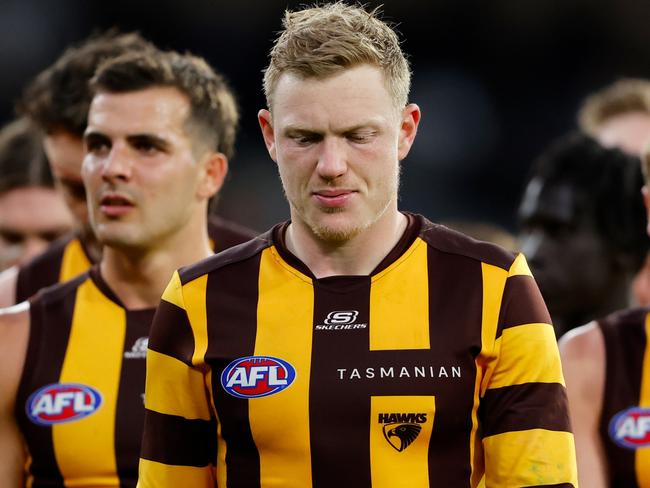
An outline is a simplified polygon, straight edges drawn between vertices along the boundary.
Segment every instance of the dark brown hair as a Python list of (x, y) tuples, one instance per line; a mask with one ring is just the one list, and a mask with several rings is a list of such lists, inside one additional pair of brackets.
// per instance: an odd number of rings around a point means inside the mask
[(188, 98), (191, 110), (187, 123), (199, 136), (200, 141), (211, 150), (220, 152), (230, 159), (233, 154), (239, 115), (236, 102), (233, 94), (223, 77), (215, 71), (204, 59), (188, 54), (182, 54), (171, 51), (150, 51), (138, 53), (130, 53), (108, 60), (99, 67), (95, 76), (91, 81), (91, 88), (96, 92), (122, 93), (141, 90), (153, 87), (173, 87)]
[(0, 195), (16, 188), (31, 187), (45, 187), (50, 188), (54, 187), (53, 178), (41, 144), (42, 137), (40, 132), (28, 119), (20, 118), (4, 126), (0, 131)]
[(55, 63), (40, 73), (26, 88), (17, 106), (18, 112), (29, 117), (45, 132), (65, 131), (82, 138), (87, 124), (87, 115), (92, 96), (88, 83), (93, 76), (98, 66), (105, 60), (127, 52), (154, 49), (153, 45), (136, 33), (121, 34), (114, 29), (101, 34), (92, 36), (78, 45), (68, 48)]

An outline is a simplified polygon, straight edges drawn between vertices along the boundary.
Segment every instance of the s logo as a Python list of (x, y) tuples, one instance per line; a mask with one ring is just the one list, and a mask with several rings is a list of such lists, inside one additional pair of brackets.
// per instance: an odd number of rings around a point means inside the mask
[(324, 321), (325, 324), (330, 325), (340, 325), (351, 324), (355, 322), (357, 318), (359, 312), (355, 310), (348, 311), (334, 311), (329, 313)]

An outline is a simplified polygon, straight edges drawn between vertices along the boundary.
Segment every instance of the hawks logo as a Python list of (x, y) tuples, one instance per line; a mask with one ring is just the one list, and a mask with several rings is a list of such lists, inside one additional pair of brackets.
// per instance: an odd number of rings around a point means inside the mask
[(289, 363), (281, 359), (269, 356), (250, 356), (237, 359), (229, 364), (222, 373), (221, 378), (222, 387), (231, 395), (241, 398), (257, 398), (271, 395), (279, 392), (289, 387), (295, 381), (296, 374), (295, 368)]
[(629, 449), (635, 449), (650, 446), (650, 408), (631, 407), (620, 412), (611, 419), (609, 426), (609, 434), (611, 439), (619, 446)]
[(87, 385), (68, 383), (62, 384), (51, 384), (41, 388), (32, 394), (28, 399), (26, 405), (26, 411), (29, 418), (35, 423), (41, 425), (51, 425), (75, 421), (83, 418), (96, 412), (101, 405), (102, 401), (101, 393)]
[(421, 424), (427, 421), (427, 413), (410, 413), (406, 414), (400, 413), (379, 413), (379, 423), (383, 424), (383, 431), (384, 437), (393, 448), (400, 452), (404, 451), (419, 435), (422, 429)]

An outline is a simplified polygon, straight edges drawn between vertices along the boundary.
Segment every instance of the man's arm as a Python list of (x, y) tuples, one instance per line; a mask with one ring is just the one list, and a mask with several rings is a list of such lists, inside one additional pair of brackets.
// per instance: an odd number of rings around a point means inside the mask
[(24, 478), (25, 450), (23, 440), (18, 428), (14, 414), (14, 410), (17, 391), (25, 359), (29, 334), (29, 303), (25, 303), (6, 309), (0, 310), (0, 479), (3, 487), (22, 487)]
[[(216, 452), (216, 422), (207, 392), (211, 390), (210, 377), (203, 362), (207, 340), (207, 325), (205, 321), (205, 308), (187, 311), (185, 304), (179, 276), (175, 273), (163, 296), (152, 325), (147, 356), (145, 399), (145, 422), (139, 470), (138, 488), (173, 488), (181, 486), (204, 488), (216, 486), (215, 474)], [(191, 283), (189, 293), (197, 293), (191, 301), (197, 307), (205, 307), (205, 276)], [(189, 316), (197, 319), (197, 324), (190, 323)]]
[(16, 289), (19, 269), (16, 265), (5, 270), (0, 273), (0, 309), (14, 305), (16, 300)]
[[(484, 287), (484, 328), (495, 327), (493, 350), (487, 352), (492, 361), (487, 365), (481, 390), (481, 405), (479, 411), (482, 428), (486, 481), (486, 488), (499, 487), (548, 486), (577, 487), (577, 473), (574, 442), (570, 427), (567, 398), (555, 334), (545, 305), (524, 258), (520, 254), (508, 271), (484, 266), (484, 283), (493, 285)], [(503, 294), (499, 292), (499, 283), (503, 283)]]
[(598, 427), (602, 410), (605, 378), (605, 350), (603, 334), (595, 321), (567, 333), (560, 341), (560, 351), (562, 358), (564, 374), (566, 379), (571, 421), (575, 436), (580, 486), (594, 488), (607, 488), (607, 464), (602, 441)]

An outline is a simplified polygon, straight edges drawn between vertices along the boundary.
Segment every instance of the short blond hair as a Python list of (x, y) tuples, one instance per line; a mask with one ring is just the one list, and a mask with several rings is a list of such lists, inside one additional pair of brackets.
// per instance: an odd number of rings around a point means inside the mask
[(600, 126), (613, 117), (633, 112), (640, 112), (650, 114), (650, 80), (628, 78), (619, 80), (587, 97), (579, 110), (578, 119), (580, 129), (593, 137)]
[(290, 73), (302, 78), (326, 78), (349, 68), (364, 64), (376, 66), (382, 70), (387, 88), (398, 107), (404, 107), (408, 100), (411, 75), (409, 64), (401, 49), (397, 33), (386, 23), (378, 18), (378, 9), (368, 12), (361, 7), (347, 5), (341, 1), (320, 6), (316, 6), (293, 12), (286, 10), (283, 21), (283, 28), (275, 42), (270, 54), (270, 62), (264, 73), (264, 90), (269, 110), (272, 105), (274, 91), (281, 74)]

